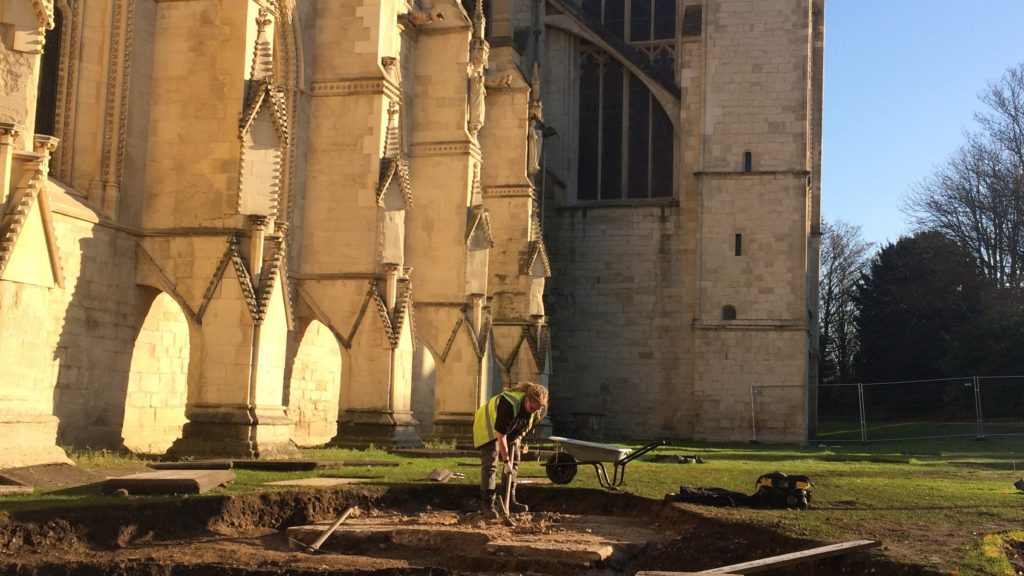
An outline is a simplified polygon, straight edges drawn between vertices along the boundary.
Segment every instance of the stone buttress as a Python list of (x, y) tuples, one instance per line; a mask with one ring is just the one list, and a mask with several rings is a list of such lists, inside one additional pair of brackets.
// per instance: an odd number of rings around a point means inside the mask
[(482, 172), (484, 202), (490, 215), (496, 248), (491, 251), (489, 288), (493, 318), (492, 329), (495, 353), (505, 386), (524, 381), (535, 381), (547, 384), (547, 367), (549, 332), (544, 311), (543, 294), (545, 279), (551, 275), (538, 217), (537, 192), (530, 178), (538, 175), (542, 130), (542, 115), (539, 94), (539, 71), (535, 65), (532, 76), (533, 82), (528, 84), (516, 62), (518, 56), (511, 44), (503, 43), (494, 48), (492, 55), (492, 84), (487, 98), (492, 120), (481, 135), (481, 146), (487, 159)]
[(417, 289), (415, 304), (419, 342), (429, 349), (436, 362), (433, 436), (464, 441), (470, 437), (474, 412), (489, 392), (490, 352), (490, 313), (487, 304), (488, 261), (493, 241), (489, 214), (483, 202), (480, 181), (481, 151), (477, 136), (486, 129), (486, 70), (489, 47), (484, 37), (484, 23), (480, 3), (471, 21), (457, 3), (436, 2), (435, 8), (441, 10), (445, 19), (421, 28), (418, 35), (411, 167), (413, 184), (417, 192), (417, 213), (410, 218), (408, 229), (408, 260), (415, 270)]
[(320, 4), (316, 24), (316, 48), (313, 65), (310, 145), (299, 294), (300, 310), (325, 324), (344, 347), (345, 365), (342, 375), (337, 435), (331, 443), (348, 446), (420, 446), (410, 406), (413, 346), (412, 290), (406, 253), (406, 213), (412, 206), (412, 187), (401, 136), (403, 89), (399, 63), (407, 27), (414, 27), (411, 16), (400, 11), (400, 3), (389, 0)]
[[(283, 403), (286, 341), (291, 322), (285, 262), (285, 223), (278, 220), (282, 156), (290, 135), (284, 91), (274, 78), (274, 13), (251, 0), (209, 0), (201, 2), (160, 3), (157, 7), (156, 31), (145, 198), (142, 222), (145, 233), (139, 242), (137, 281), (172, 295), (189, 317), (191, 357), (188, 374), (187, 423), (169, 455), (258, 457), (290, 454), (296, 450), (290, 439), (292, 426)], [(178, 53), (179, 59), (159, 59), (162, 53)]]

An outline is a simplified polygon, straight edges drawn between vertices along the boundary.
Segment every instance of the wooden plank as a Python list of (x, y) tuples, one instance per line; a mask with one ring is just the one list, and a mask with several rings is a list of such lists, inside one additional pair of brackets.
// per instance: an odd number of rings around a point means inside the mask
[[(635, 576), (698, 576), (699, 573), (693, 572), (679, 572), (657, 571), (640, 571), (635, 574)], [(736, 574), (723, 574), (720, 576), (743, 576)]]
[(237, 469), (242, 469), (272, 471), (309, 471), (318, 469), (318, 462), (305, 460), (264, 460), (242, 459), (234, 459), (232, 462), (233, 467)]
[(0, 484), (0, 495), (11, 494), (30, 494), (34, 491), (34, 487), (30, 486), (18, 485), (14, 485)]
[(351, 461), (347, 460), (345, 461), (339, 461), (334, 464), (339, 466), (352, 467), (396, 467), (400, 466), (401, 462), (372, 460), (358, 461)]
[(192, 461), (156, 462), (147, 464), (148, 467), (158, 470), (228, 470), (232, 468), (232, 460), (194, 460)]
[(869, 540), (855, 540), (767, 558), (706, 570), (700, 574), (724, 574), (733, 573), (746, 575), (828, 557), (840, 555), (855, 551), (879, 546), (881, 542)]

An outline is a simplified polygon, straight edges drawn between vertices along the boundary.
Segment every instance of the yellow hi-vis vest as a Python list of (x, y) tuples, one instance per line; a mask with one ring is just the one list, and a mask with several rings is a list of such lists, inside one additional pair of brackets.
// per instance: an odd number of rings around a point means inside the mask
[[(495, 439), (497, 434), (494, 428), (497, 417), (497, 404), (503, 397), (513, 405), (513, 419), (517, 416), (522, 404), (525, 393), (521, 392), (506, 391), (493, 397), (478, 408), (475, 414), (473, 430), (474, 446), (478, 448)], [(536, 414), (531, 414), (527, 429), (531, 429)]]

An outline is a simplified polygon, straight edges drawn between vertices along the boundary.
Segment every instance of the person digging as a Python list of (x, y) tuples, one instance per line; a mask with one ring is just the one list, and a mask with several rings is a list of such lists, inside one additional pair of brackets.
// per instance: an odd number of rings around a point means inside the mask
[(476, 410), (473, 427), (474, 445), (480, 450), (481, 468), (481, 511), (485, 518), (495, 518), (499, 517), (496, 475), (499, 458), (504, 465), (506, 472), (502, 479), (502, 495), (508, 495), (507, 512), (528, 512), (528, 507), (516, 500), (516, 478), (521, 456), (521, 440), (540, 419), (548, 401), (548, 390), (539, 384), (528, 382), (520, 384), (491, 398)]

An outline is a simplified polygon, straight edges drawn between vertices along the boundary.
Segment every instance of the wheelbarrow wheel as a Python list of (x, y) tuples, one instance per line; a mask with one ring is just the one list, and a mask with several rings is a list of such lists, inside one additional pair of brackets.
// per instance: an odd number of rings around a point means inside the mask
[(557, 452), (547, 460), (546, 473), (549, 479), (556, 484), (567, 484), (571, 482), (577, 473), (577, 467), (575, 459), (569, 454), (565, 452)]

